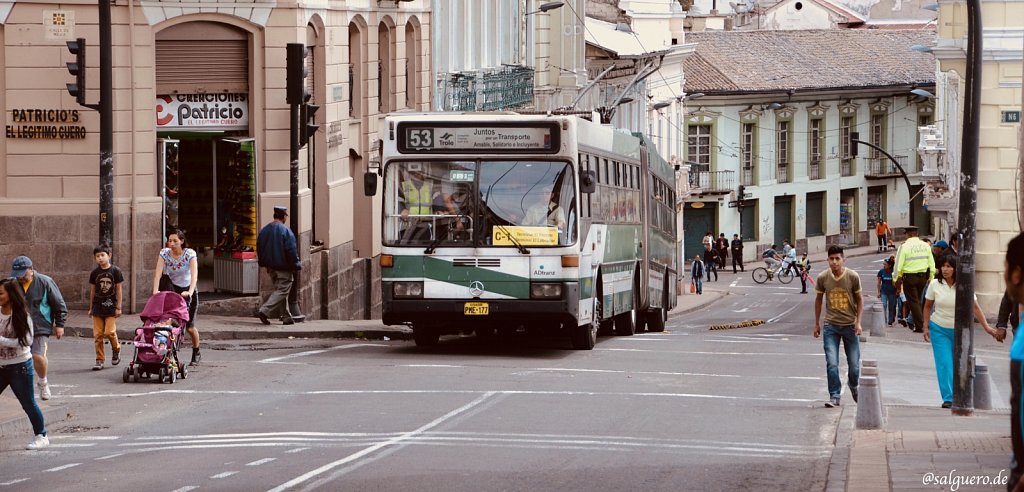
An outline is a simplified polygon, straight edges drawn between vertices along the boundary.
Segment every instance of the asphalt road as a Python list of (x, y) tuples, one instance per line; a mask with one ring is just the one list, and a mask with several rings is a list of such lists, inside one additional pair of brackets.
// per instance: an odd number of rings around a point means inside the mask
[[(571, 351), (565, 339), (516, 337), (486, 344), (472, 337), (444, 337), (438, 346), (424, 351), (405, 341), (277, 341), (212, 345), (191, 377), (171, 385), (146, 382), (122, 384), (119, 370), (91, 371), (91, 340), (68, 340), (51, 343), (54, 394), (69, 405), (73, 417), (50, 428), (52, 447), (40, 452), (20, 451), (20, 443), (4, 443), (0, 452), (0, 491), (7, 490), (239, 490), (745, 490), (824, 490), (839, 414), (821, 405), (827, 397), (821, 342), (809, 336), (813, 297), (778, 285), (754, 286), (748, 275), (727, 274), (720, 281), (734, 283), (731, 294), (707, 310), (670, 319), (667, 333), (601, 338), (593, 351)], [(709, 324), (765, 319), (765, 326), (709, 332)], [(924, 346), (906, 349), (924, 355)]]

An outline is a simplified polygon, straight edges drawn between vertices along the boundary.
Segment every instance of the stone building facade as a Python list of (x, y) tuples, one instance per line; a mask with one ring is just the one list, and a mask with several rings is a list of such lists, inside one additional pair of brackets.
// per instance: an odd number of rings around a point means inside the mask
[[(169, 228), (182, 228), (201, 257), (200, 289), (251, 294), (271, 288), (246, 257), (261, 226), (270, 221), (273, 206), (290, 204), (289, 107), (285, 102), (286, 43), (307, 44), (308, 84), (320, 128), (300, 154), (298, 205), (288, 219), (298, 221), (303, 265), (299, 303), (307, 318), (368, 318), (379, 312), (378, 268), (374, 267), (379, 250), (379, 207), (362, 192), (362, 175), (368, 168), (383, 117), (386, 112), (429, 109), (430, 1), (316, 0), (284, 4), (272, 1), (192, 2), (163, 0), (115, 2), (112, 9), (114, 144), (113, 259), (127, 275), (126, 301), (137, 311), (149, 297), (157, 253)], [(95, 103), (99, 96), (99, 18), (96, 4), (13, 1), (0, 4), (0, 104), (4, 108), (6, 132), (0, 139), (0, 264), (22, 253), (32, 257), (37, 269), (56, 278), (72, 308), (84, 308), (88, 298), (87, 281), (99, 235), (99, 117), (96, 111), (79, 106), (64, 86), (73, 81), (64, 64), (75, 60), (64, 43), (79, 37), (87, 39), (87, 103)], [(251, 295), (218, 302), (225, 312), (251, 314), (259, 299)]]

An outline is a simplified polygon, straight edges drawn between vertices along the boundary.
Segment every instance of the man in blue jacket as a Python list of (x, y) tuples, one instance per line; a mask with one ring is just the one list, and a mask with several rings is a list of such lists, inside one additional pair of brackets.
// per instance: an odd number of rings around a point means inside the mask
[(279, 311), (285, 325), (295, 324), (288, 307), (288, 296), (294, 280), (294, 272), (301, 270), (301, 262), (298, 255), (296, 237), (285, 224), (288, 215), (286, 207), (276, 206), (273, 213), (274, 220), (262, 228), (257, 239), (258, 265), (266, 268), (273, 280), (275, 289), (263, 305), (258, 309), (257, 316), (264, 325), (270, 325), (269, 316), (275, 316)]
[(33, 365), (38, 378), (37, 385), (39, 396), (42, 400), (50, 400), (51, 394), (47, 378), (48, 363), (47, 358), (48, 338), (52, 335), (59, 339), (63, 336), (65, 323), (67, 318), (67, 308), (60, 291), (53, 279), (34, 270), (32, 260), (26, 256), (17, 256), (12, 263), (11, 277), (18, 279), (24, 293), (27, 307), (33, 323), (34, 336), (32, 345)]

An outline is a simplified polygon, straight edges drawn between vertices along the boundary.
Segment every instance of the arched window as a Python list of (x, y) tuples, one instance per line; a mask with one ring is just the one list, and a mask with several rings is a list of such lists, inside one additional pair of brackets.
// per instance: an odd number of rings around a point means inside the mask
[(396, 55), (396, 42), (393, 25), (390, 18), (386, 18), (378, 24), (378, 76), (377, 80), (379, 101), (378, 105), (380, 113), (386, 113), (396, 109), (395, 93)]

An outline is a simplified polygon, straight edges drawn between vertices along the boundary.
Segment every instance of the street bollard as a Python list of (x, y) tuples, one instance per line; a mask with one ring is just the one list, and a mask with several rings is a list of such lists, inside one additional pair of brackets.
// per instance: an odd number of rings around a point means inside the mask
[[(861, 378), (867, 377), (871, 377), (875, 378), (876, 382), (877, 392), (879, 396), (879, 401), (882, 401), (882, 395), (884, 395), (881, 386), (881, 382), (879, 372), (877, 366), (863, 366), (861, 370)], [(884, 412), (882, 417), (883, 423), (885, 419)]]
[(980, 410), (992, 410), (991, 393), (991, 377), (986, 363), (978, 361), (975, 365), (975, 376), (973, 382), (973, 400), (974, 408)]
[(882, 409), (881, 400), (877, 384), (877, 378), (873, 377), (861, 377), (859, 385), (859, 395), (855, 423), (857, 429), (878, 429), (882, 428)]
[(881, 303), (874, 303), (871, 308), (873, 318), (870, 330), (870, 335), (873, 337), (886, 337), (885, 328), (885, 314)]

